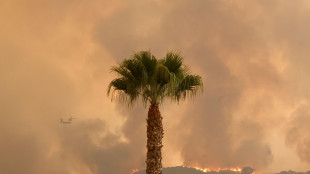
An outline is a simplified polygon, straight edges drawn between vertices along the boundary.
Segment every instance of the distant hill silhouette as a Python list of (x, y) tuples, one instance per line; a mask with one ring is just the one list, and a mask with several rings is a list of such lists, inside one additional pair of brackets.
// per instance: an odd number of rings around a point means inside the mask
[(279, 173), (275, 173), (278, 174), (310, 174), (310, 171), (304, 172), (297, 172), (290, 170), (288, 171), (283, 171)]

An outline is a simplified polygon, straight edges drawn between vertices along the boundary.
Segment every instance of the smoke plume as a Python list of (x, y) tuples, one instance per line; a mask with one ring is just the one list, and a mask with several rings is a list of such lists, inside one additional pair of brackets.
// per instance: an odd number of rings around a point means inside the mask
[[(161, 0), (111, 1), (107, 0), (81, 1), (60, 1), (34, 0), (24, 1), (13, 0), (0, 2), (0, 139), (0, 171), (9, 174), (23, 173), (28, 174), (71, 174), (75, 173), (92, 174), (112, 173), (119, 174), (130, 173), (133, 168), (143, 169), (146, 149), (146, 121), (147, 109), (140, 103), (131, 108), (110, 99), (106, 94), (107, 85), (115, 76), (110, 73), (110, 67), (116, 65), (136, 51), (149, 50), (160, 59), (169, 50), (180, 50), (184, 58), (184, 62), (191, 67), (192, 73), (202, 75), (205, 87), (203, 95), (177, 104), (167, 101), (160, 106), (165, 131), (163, 155), (163, 163), (165, 167), (181, 165), (221, 168), (239, 166), (250, 166), (260, 172), (275, 172), (289, 169), (306, 171), (310, 163), (310, 112), (309, 108), (310, 96), (309, 66), (310, 24), (310, 3), (306, 0), (295, 1), (285, 0), (251, 0), (231, 1), (225, 0), (193, 1), (179, 0), (168, 2)], [(59, 123), (59, 118), (68, 119), (70, 116), (75, 118), (72, 123), (66, 125)]]

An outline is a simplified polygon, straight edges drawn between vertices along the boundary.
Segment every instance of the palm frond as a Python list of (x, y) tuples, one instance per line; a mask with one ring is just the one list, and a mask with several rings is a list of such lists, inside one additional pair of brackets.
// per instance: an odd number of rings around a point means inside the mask
[(170, 74), (169, 69), (165, 66), (161, 64), (160, 64), (156, 67), (155, 78), (156, 81), (154, 82), (158, 84), (164, 84), (162, 85), (169, 83), (170, 79)]
[(155, 72), (155, 71), (157, 63), (157, 59), (152, 55), (150, 51), (140, 51), (142, 52), (135, 53), (133, 56), (133, 58), (140, 62), (143, 66), (144, 70), (150, 78)]
[(182, 57), (180, 52), (168, 51), (162, 62), (164, 66), (166, 66), (169, 70), (172, 73), (177, 74), (181, 72), (182, 72), (183, 68), (183, 57)]
[(174, 94), (172, 95), (172, 99), (173, 99), (179, 102), (180, 99), (184, 99), (190, 95), (191, 97), (195, 97), (198, 93), (203, 91), (203, 82), (200, 76), (196, 75), (187, 75), (182, 81), (176, 89)]
[(125, 103), (127, 102), (131, 104), (135, 102), (139, 97), (139, 91), (136, 84), (134, 83), (130, 83), (130, 79), (129, 81), (126, 77), (120, 77), (122, 78), (117, 78), (111, 81), (108, 87), (107, 94), (108, 95), (110, 95), (112, 91), (112, 99), (116, 97), (118, 97), (120, 101), (124, 102)]

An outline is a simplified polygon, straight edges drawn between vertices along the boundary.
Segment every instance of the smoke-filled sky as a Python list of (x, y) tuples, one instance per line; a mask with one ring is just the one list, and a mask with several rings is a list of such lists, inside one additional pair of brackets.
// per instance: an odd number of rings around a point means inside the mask
[[(163, 154), (163, 165), (167, 167), (181, 165), (215, 168), (221, 167), (250, 166), (261, 172), (276, 172), (289, 169), (303, 171), (310, 170), (310, 29), (310, 0), (197, 0), (193, 1), (183, 0), (166, 1), (162, 0), (135, 0), (129, 1), (113, 0), (12, 0), (8, 1), (0, 0), (0, 162), (0, 172), (6, 174), (129, 174), (133, 168), (143, 169), (145, 165), (146, 141), (146, 121), (147, 109), (140, 103), (130, 108), (106, 96), (107, 85), (116, 75), (110, 73), (110, 67), (117, 64), (137, 51), (149, 50), (159, 58), (163, 57), (168, 50), (180, 50), (184, 58), (184, 62), (191, 67), (191, 73), (202, 75), (205, 86), (203, 95), (177, 104), (166, 102), (160, 107), (164, 123), (165, 132)], [(76, 118), (70, 126), (58, 123), (60, 118), (67, 119), (72, 116)]]

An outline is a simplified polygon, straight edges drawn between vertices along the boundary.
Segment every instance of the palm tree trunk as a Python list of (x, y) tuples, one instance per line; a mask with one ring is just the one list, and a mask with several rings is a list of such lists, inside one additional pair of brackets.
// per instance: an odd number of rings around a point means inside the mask
[(161, 160), (162, 160), (161, 150), (163, 146), (162, 144), (163, 132), (162, 118), (159, 109), (158, 104), (151, 104), (148, 112), (147, 125), (147, 155), (146, 166), (147, 164), (146, 170), (146, 174), (162, 174), (162, 164)]

